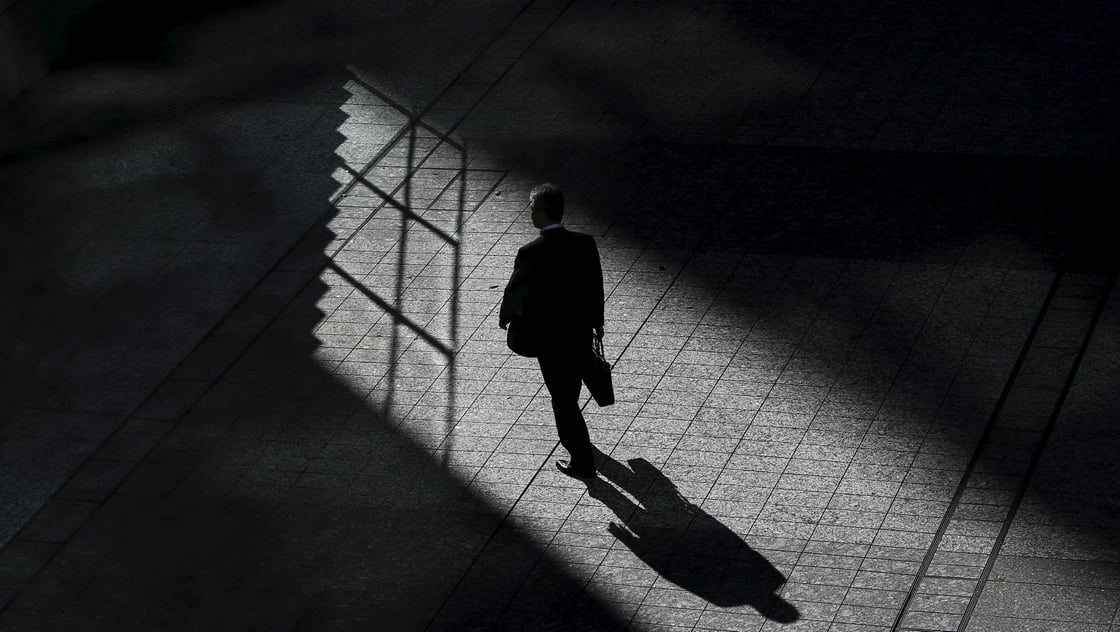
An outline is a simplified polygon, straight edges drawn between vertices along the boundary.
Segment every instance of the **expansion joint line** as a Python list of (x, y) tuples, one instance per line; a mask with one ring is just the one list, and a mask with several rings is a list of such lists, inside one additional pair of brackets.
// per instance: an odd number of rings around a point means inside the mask
[(969, 479), (980, 461), (981, 455), (988, 443), (1023, 365), (1064, 277), (1064, 271), (1059, 271), (1052, 282), (1047, 294), (1013, 366), (981, 436), (960, 480), (954, 494), (922, 561), (891, 628), (891, 632), (897, 632), (902, 624), (912, 601), (935, 556), (953, 517), (967, 489)]
[(1033, 451), (1028, 467), (1023, 475), (1018, 488), (985, 565), (977, 582), (977, 586), (968, 604), (958, 627), (958, 632), (965, 630), (978, 603), (981, 594), (994, 566), (995, 562), (1041, 460), (1081, 365), (1116, 282), (1117, 275), (1114, 271), (1099, 299), (1093, 315), (1066, 379), (1049, 417), (1047, 424)]

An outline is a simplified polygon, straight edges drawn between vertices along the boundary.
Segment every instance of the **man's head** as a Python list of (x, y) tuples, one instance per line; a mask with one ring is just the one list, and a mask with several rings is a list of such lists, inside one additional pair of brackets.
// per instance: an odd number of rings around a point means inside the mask
[(530, 206), (534, 225), (538, 228), (561, 222), (563, 217), (564, 209), (564, 196), (562, 190), (553, 184), (546, 183), (533, 188), (529, 196)]

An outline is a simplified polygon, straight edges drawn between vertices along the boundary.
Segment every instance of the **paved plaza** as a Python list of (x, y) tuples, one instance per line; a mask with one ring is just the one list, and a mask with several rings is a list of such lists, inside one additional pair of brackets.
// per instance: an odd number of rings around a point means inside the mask
[[(1104, 0), (1065, 3), (717, 2), (287, 0), (229, 3), (158, 24), (133, 40), (106, 11), (57, 69), (0, 111), (0, 504), (0, 631), (551, 631), (1120, 632), (1120, 301), (1117, 272), (1120, 5)], [(517, 248), (535, 237), (526, 195), (543, 180), (566, 189), (568, 227), (595, 235), (606, 279), (606, 353), (612, 362), (618, 403), (604, 409), (582, 396), (601, 475), (586, 482), (563, 476), (550, 403), (534, 361), (510, 353), (496, 315)]]

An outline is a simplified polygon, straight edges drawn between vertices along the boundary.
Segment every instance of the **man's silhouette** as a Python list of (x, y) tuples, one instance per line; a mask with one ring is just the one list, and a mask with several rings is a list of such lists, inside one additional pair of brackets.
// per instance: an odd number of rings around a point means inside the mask
[(579, 405), (583, 369), (591, 352), (591, 336), (603, 336), (604, 312), (603, 279), (598, 249), (592, 236), (568, 230), (561, 225), (564, 211), (564, 196), (559, 188), (549, 183), (532, 189), (529, 200), (533, 224), (542, 231), (539, 237), (519, 249), (511, 278), (506, 288), (499, 316), (499, 325), (504, 329), (511, 324), (523, 342), (530, 341), (531, 350), (522, 354), (537, 356), (543, 379), (551, 397), (560, 442), (569, 453), (571, 460), (558, 462), (557, 467), (566, 474), (581, 478), (595, 477), (597, 471), (587, 427)]

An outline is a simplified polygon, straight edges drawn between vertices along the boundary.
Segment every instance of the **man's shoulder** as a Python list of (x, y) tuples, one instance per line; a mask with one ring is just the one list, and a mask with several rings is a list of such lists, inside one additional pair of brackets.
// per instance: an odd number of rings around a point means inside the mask
[(594, 244), (595, 240), (593, 236), (587, 233), (572, 230), (565, 228), (557, 229), (556, 234), (562, 239), (570, 243), (589, 244)]
[(581, 251), (593, 251), (597, 250), (596, 240), (593, 235), (585, 233), (573, 231), (569, 231), (572, 237), (572, 243), (576, 245)]
[(531, 252), (540, 249), (545, 243), (543, 236), (539, 236), (531, 241), (521, 246), (518, 251), (519, 254)]
[(558, 228), (550, 230), (528, 243), (520, 247), (518, 253), (522, 255), (530, 255), (537, 252), (569, 251), (573, 249), (595, 248), (595, 240), (592, 235), (563, 228)]

